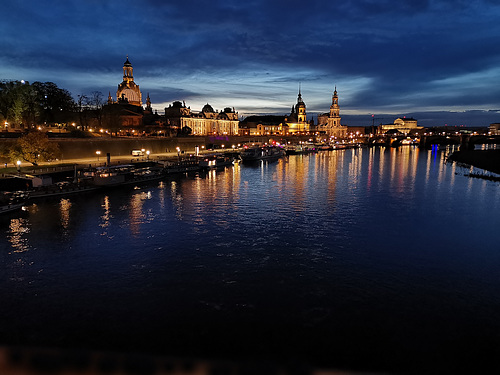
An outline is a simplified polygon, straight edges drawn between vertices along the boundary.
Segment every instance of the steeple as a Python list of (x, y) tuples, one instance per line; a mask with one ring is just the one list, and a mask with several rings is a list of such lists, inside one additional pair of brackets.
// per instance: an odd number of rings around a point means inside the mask
[(337, 92), (336, 87), (336, 85), (332, 96), (332, 105), (330, 106), (329, 125), (332, 126), (339, 126), (341, 118), (340, 117), (340, 109), (338, 103), (338, 96)]
[(295, 107), (297, 116), (298, 123), (302, 123), (306, 122), (306, 106), (302, 98), (301, 93), (301, 86), (299, 82), (299, 91), (298, 96), (297, 103)]
[(112, 97), (109, 91), (108, 94), (108, 98), (107, 102), (109, 106), (111, 103), (112, 105), (113, 101)]
[(151, 103), (149, 95), (149, 93), (147, 94), (146, 105), (146, 110), (150, 110), (148, 111), (152, 112)]
[(297, 103), (303, 103), (302, 97), (301, 94), (301, 85), (299, 82), (299, 91), (298, 96)]

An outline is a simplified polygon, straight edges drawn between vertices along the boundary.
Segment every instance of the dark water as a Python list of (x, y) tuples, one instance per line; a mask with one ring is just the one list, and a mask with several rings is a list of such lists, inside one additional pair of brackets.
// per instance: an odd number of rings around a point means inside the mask
[(302, 361), (320, 367), (403, 372), (421, 371), (442, 373), (494, 364), (500, 352), (500, 183), (467, 178), (459, 167), (444, 164), (445, 152), (382, 148), (324, 152), (308, 156), (291, 156), (273, 163), (242, 165), (204, 175), (169, 178), (151, 185), (36, 203), (25, 213), (0, 218), (0, 344), (110, 350), (196, 358), (247, 358)]

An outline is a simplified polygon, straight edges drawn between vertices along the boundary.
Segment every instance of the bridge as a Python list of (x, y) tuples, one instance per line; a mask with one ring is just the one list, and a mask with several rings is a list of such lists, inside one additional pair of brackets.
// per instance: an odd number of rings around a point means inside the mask
[(460, 145), (462, 150), (473, 150), (476, 144), (500, 144), (500, 135), (493, 135), (481, 134), (477, 135), (471, 134), (436, 134), (414, 135), (392, 134), (388, 134), (384, 135), (378, 135), (370, 138), (368, 143), (372, 145), (382, 145), (394, 147), (398, 147), (404, 144), (406, 140), (414, 141), (418, 143), (420, 148), (429, 149), (434, 145)]
[(449, 145), (451, 144), (460, 145), (462, 150), (473, 150), (476, 144), (500, 144), (500, 135), (488, 135), (482, 134), (478, 135), (468, 134), (461, 134), (457, 135), (424, 135), (420, 137), (419, 148), (430, 148), (432, 144), (443, 145)]

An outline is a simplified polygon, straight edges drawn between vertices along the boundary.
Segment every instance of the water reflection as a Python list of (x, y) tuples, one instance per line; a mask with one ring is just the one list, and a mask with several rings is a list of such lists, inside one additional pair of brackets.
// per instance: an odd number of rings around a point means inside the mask
[(182, 220), (183, 218), (183, 199), (181, 194), (179, 190), (179, 184), (175, 181), (171, 181), (170, 186), (170, 193), (175, 212), (175, 215), (177, 219)]
[(29, 239), (28, 241), (27, 235), (30, 231), (30, 225), (28, 220), (24, 218), (17, 218), (10, 221), (9, 229), (7, 235), (8, 240), (12, 247), (14, 253), (19, 253), (27, 251), (30, 249)]
[(99, 226), (104, 229), (101, 233), (102, 236), (107, 236), (108, 232), (107, 233), (107, 228), (109, 227), (111, 220), (112, 217), (110, 211), (110, 199), (108, 195), (107, 195), (103, 197), (103, 202), (101, 205), (102, 210), (103, 208), (103, 213), (100, 217), (100, 222)]
[(70, 200), (68, 199), (61, 199), (59, 203), (60, 220), (60, 224), (63, 230), (63, 236), (65, 236), (68, 234), (68, 230), (70, 222), (70, 211), (72, 204)]
[(128, 207), (129, 219), (129, 227), (131, 232), (134, 236), (138, 236), (141, 232), (141, 226), (144, 224), (153, 220), (154, 216), (150, 210), (146, 210), (144, 207), (146, 201), (151, 199), (152, 195), (150, 190), (146, 191), (140, 191), (132, 195), (130, 199)]

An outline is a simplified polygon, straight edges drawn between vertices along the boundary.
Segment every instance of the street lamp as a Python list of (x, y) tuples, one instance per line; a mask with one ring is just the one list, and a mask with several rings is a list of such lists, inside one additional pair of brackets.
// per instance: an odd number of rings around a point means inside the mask
[(99, 151), (96, 151), (97, 159), (98, 162), (99, 160), (99, 156), (100, 158), (101, 151), (97, 150)]
[(146, 152), (148, 162), (149, 160), (150, 151), (148, 150)]
[(176, 147), (177, 152), (179, 160), (180, 160), (180, 147)]
[(16, 163), (17, 165), (17, 172), (20, 173), (21, 161), (19, 160), (18, 159)]

